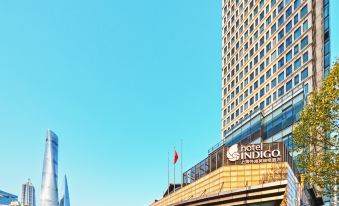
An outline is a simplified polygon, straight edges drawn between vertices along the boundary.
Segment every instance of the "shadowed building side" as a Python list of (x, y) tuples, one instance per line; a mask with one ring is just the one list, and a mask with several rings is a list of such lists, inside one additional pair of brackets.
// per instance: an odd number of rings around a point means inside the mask
[(57, 135), (50, 130), (47, 131), (45, 150), (43, 168), (42, 178), (41, 195), (41, 206), (59, 206), (58, 199), (58, 144), (58, 139)]

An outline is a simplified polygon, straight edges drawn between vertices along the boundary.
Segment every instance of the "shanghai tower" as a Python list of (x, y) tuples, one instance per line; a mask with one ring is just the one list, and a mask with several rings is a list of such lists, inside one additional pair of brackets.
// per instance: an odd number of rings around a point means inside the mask
[(52, 131), (51, 130), (47, 130), (44, 159), (43, 166), (42, 178), (41, 193), (41, 206), (57, 206), (59, 205), (58, 200), (58, 138), (56, 134)]

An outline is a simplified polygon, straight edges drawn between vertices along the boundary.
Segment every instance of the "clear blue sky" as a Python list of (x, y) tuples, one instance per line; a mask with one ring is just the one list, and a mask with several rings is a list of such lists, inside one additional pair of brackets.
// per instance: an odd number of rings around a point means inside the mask
[[(180, 139), (184, 139), (184, 171), (206, 156), (208, 149), (220, 140), (221, 118), (221, 0), (213, 1), (174, 0), (168, 1), (144, 0), (146, 1), (86, 0), (61, 0), (57, 1), (35, 0), (30, 1), (2, 0), (0, 4), (0, 153), (1, 160), (0, 179), (0, 189), (16, 194), (21, 194), (21, 185), (30, 177), (37, 190), (39, 198), (45, 134), (47, 128), (54, 130), (59, 136), (59, 183), (63, 174), (67, 172), (72, 205), (122, 205), (127, 206), (146, 205), (162, 195), (167, 183), (167, 151), (173, 151), (174, 144), (179, 147)], [(339, 55), (339, 43), (336, 37), (339, 33), (333, 13), (339, 10), (339, 1), (331, 0), (332, 56)]]

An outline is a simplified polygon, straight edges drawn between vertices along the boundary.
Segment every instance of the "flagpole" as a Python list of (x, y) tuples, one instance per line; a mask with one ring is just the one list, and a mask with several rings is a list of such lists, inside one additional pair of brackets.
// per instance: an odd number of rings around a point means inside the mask
[[(174, 163), (174, 193), (176, 189), (175, 175), (175, 161)], [(175, 147), (174, 145), (174, 156), (176, 151)]]
[(170, 181), (170, 154), (168, 151), (168, 189), (167, 192), (169, 196)]
[(183, 164), (182, 166), (183, 158), (182, 159), (183, 152), (182, 148), (183, 142), (182, 138), (181, 141), (181, 155), (180, 153), (181, 159), (181, 167), (180, 171), (181, 179), (181, 189), (183, 186), (183, 177), (182, 168)]

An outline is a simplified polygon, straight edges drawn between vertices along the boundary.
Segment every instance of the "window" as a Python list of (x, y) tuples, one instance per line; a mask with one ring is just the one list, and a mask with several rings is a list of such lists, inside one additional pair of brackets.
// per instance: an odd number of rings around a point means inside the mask
[(292, 21), (289, 21), (286, 26), (286, 33), (287, 33), (291, 30), (292, 26)]
[(263, 84), (265, 79), (264, 76), (264, 75), (260, 77), (260, 84)]
[(278, 90), (278, 95), (279, 97), (283, 95), (284, 93), (284, 86), (281, 86)]
[(254, 98), (253, 96), (250, 100), (250, 104), (251, 106), (254, 102)]
[(276, 85), (276, 79), (273, 79), (271, 82), (271, 88), (273, 89)]
[(253, 61), (254, 65), (258, 63), (258, 56), (256, 56)]
[(278, 67), (279, 69), (284, 66), (284, 57), (282, 57), (278, 62)]
[(291, 65), (287, 67), (286, 70), (286, 76), (287, 78), (290, 74), (291, 76), (292, 70), (292, 65)]
[(258, 7), (255, 7), (254, 11), (253, 15), (254, 13), (254, 17), (256, 15), (258, 11)]
[(286, 11), (286, 20), (292, 13), (292, 6), (290, 6)]
[(286, 40), (286, 48), (290, 46), (292, 43), (292, 35), (290, 35)]
[(263, 23), (260, 27), (260, 35), (264, 30), (264, 25)]
[(301, 28), (299, 27), (296, 31), (295, 29), (294, 36), (294, 40), (298, 39), (300, 37), (301, 33)]
[(305, 84), (303, 89), (305, 94), (308, 94), (308, 84)]
[(260, 59), (262, 59), (263, 58), (265, 53), (264, 48), (260, 53)]
[(268, 26), (271, 22), (271, 16), (269, 16), (266, 20), (266, 26)]
[(264, 0), (261, 0), (260, 3), (260, 7), (261, 9), (264, 5)]
[(291, 80), (287, 82), (286, 85), (286, 92), (290, 90), (292, 87), (292, 80)]
[(284, 29), (282, 29), (278, 34), (278, 41), (280, 41), (284, 36)]
[(278, 27), (280, 27), (284, 22), (284, 15), (282, 15), (278, 20)]
[(276, 59), (276, 51), (274, 51), (271, 55), (271, 57), (272, 61)]
[(299, 45), (297, 45), (299, 44), (295, 45), (294, 50), (294, 55), (298, 54), (299, 52)]
[(303, 80), (307, 78), (308, 76), (308, 68), (305, 68), (301, 73), (301, 80)]
[(294, 3), (294, 10), (296, 10), (296, 8), (300, 6), (300, 0), (295, 0)]
[(254, 73), (252, 72), (250, 75), (250, 81), (252, 81), (254, 77)]
[(271, 102), (271, 96), (270, 96), (266, 98), (266, 105), (269, 105)]
[(264, 96), (265, 92), (263, 87), (260, 91), (260, 97)]
[(281, 55), (279, 54), (283, 53), (284, 49), (284, 43), (282, 43), (278, 48), (278, 54)]
[(308, 52), (305, 52), (303, 55), (303, 61), (305, 64), (308, 60)]
[(276, 4), (276, 0), (271, 0), (271, 6), (274, 7), (272, 6)]
[(280, 73), (278, 77), (278, 83), (281, 83), (284, 79), (284, 71)]
[(256, 81), (253, 86), (254, 90), (258, 88), (258, 81)]
[(294, 83), (296, 86), (299, 82), (299, 75), (296, 75), (294, 78)]
[(292, 50), (290, 50), (286, 55), (286, 63), (292, 59)]
[(308, 36), (307, 36), (303, 38), (301, 42), (301, 49), (305, 48), (308, 44)]
[(296, 26), (297, 22), (298, 24), (299, 18), (298, 14), (294, 16), (294, 23)]
[(308, 12), (308, 10), (307, 3), (301, 10), (300, 18), (303, 18)]
[(276, 24), (274, 23), (271, 27), (271, 34), (273, 34), (276, 30)]
[(296, 70), (300, 68), (301, 66), (301, 58), (299, 58), (295, 61), (294, 62), (294, 70)]
[(258, 36), (258, 32), (257, 30), (254, 34), (254, 38), (253, 36), (254, 40), (256, 40)]
[(271, 75), (271, 69), (269, 69), (266, 73), (266, 79), (268, 79)]
[(263, 110), (265, 105), (265, 102), (263, 100), (260, 104), (260, 109)]
[(266, 46), (266, 52), (270, 51), (271, 47), (271, 43), (268, 43)]
[(270, 61), (270, 58), (268, 56), (266, 59), (266, 65), (269, 65)]
[(308, 21), (306, 20), (303, 24), (303, 31), (305, 32), (308, 28)]
[[(260, 72), (265, 69), (265, 64), (263, 63), (261, 64), (260, 65)], [(256, 72), (257, 72), (257, 71), (256, 70)]]
[(260, 20), (261, 22), (264, 17), (265, 12), (264, 11), (260, 13)]
[(282, 2), (278, 5), (278, 13), (280, 13), (283, 9), (284, 5), (284, 1), (280, 1)]

